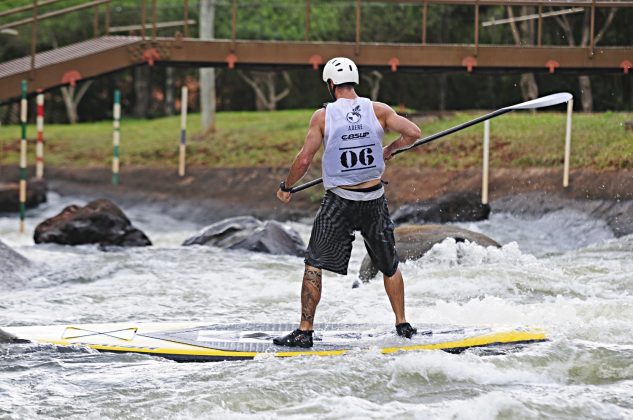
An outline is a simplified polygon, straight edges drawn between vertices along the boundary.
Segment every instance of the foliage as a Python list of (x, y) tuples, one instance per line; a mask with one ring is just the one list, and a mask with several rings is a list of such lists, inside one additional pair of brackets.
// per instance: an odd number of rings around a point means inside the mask
[[(287, 167), (302, 145), (312, 111), (304, 110), (290, 110), (271, 112), (220, 112), (217, 116), (217, 132), (209, 139), (200, 139), (195, 131), (189, 134), (187, 157), (188, 164), (209, 167)], [(559, 112), (520, 113), (516, 112), (491, 120), (491, 168), (516, 167), (562, 167), (565, 126), (565, 115)], [(609, 113), (597, 114), (575, 114), (573, 118), (572, 157), (572, 168), (587, 167), (601, 169), (633, 168), (633, 133), (624, 129), (623, 122), (633, 120), (633, 113)], [(105, 121), (74, 125), (45, 125), (46, 161), (48, 165), (72, 167), (108, 167), (112, 154), (112, 122)], [(121, 134), (121, 165), (135, 165), (151, 167), (177, 167), (180, 121), (179, 117), (158, 118), (150, 121), (129, 119), (123, 115)], [(483, 126), (478, 125), (398, 156), (391, 164), (402, 166), (429, 167), (449, 169), (475, 168), (481, 166)], [(436, 115), (428, 114), (412, 119), (422, 127), (424, 135), (429, 135), (479, 116), (484, 112), (461, 112), (454, 114)], [(0, 165), (18, 165), (20, 126), (0, 126)], [(191, 114), (189, 118), (189, 127), (199, 127), (199, 114)], [(29, 149), (29, 162), (34, 163), (34, 139)], [(29, 126), (28, 138), (35, 139), (34, 126)]]

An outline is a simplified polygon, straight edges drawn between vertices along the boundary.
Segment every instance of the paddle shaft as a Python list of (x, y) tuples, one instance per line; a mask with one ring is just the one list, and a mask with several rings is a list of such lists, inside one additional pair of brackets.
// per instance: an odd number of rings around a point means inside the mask
[[(412, 149), (421, 145), (426, 144), (443, 137), (472, 126), (484, 121), (509, 112), (514, 110), (510, 108), (503, 108), (493, 112), (456, 126), (418, 140), (410, 146), (395, 151), (392, 155), (393, 156)], [(322, 183), (323, 179), (319, 178), (312, 181), (305, 183), (293, 188), (290, 192), (295, 193), (309, 188)]]

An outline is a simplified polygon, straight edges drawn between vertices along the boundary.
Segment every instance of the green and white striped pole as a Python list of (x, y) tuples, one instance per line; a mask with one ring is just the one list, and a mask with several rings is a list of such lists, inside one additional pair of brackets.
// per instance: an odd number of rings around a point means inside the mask
[(112, 185), (119, 185), (119, 176), (120, 132), (120, 119), (121, 115), (120, 94), (120, 90), (116, 89), (114, 93), (113, 122), (113, 148), (112, 171)]
[(21, 131), (20, 154), (20, 169), (19, 174), (20, 178), (19, 183), (19, 201), (20, 223), (20, 233), (24, 232), (25, 210), (26, 206), (27, 172), (27, 140), (26, 136), (27, 124), (27, 81), (22, 79), (21, 86), (21, 106), (20, 111)]
[(186, 140), (187, 113), (188, 97), (188, 90), (187, 86), (183, 86), (181, 94), (181, 126), (180, 137), (179, 160), (179, 176), (184, 176), (185, 174)]

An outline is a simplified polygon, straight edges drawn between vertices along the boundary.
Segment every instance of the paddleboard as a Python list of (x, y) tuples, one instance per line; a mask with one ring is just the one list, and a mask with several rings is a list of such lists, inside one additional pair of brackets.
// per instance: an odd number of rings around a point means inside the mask
[(387, 354), (403, 351), (440, 350), (457, 353), (473, 347), (495, 348), (501, 346), (518, 346), (547, 340), (545, 333), (539, 329), (519, 328), (468, 327), (434, 325), (417, 325), (418, 333), (411, 339), (397, 337), (393, 325), (357, 324), (315, 324), (314, 347), (307, 349), (276, 346), (272, 342), (272, 338), (286, 334), (296, 328), (296, 324), (257, 324), (253, 323), (229, 324), (178, 323), (114, 323), (108, 324), (60, 325), (0, 328), (0, 341), (20, 343), (26, 342), (64, 346), (85, 346), (99, 351), (149, 354), (183, 362), (243, 360), (265, 355), (284, 357), (307, 355), (324, 356), (338, 356), (353, 351), (371, 351)]

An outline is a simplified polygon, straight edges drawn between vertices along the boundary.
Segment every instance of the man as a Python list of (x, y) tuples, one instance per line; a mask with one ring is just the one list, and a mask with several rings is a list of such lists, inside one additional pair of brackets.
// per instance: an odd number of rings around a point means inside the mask
[[(291, 198), (291, 187), (305, 175), (315, 154), (323, 142), (324, 152), (322, 160), (323, 180), (326, 193), (314, 222), (306, 255), (301, 297), (301, 321), (298, 329), (283, 337), (273, 339), (276, 345), (311, 348), (315, 311), (321, 296), (323, 269), (346, 275), (355, 231), (359, 230), (364, 238), (366, 248), (374, 263), (384, 275), (384, 286), (396, 318), (396, 330), (398, 335), (410, 338), (418, 331), (406, 321), (405, 314), (403, 277), (398, 267), (399, 260), (395, 250), (394, 225), (390, 218), (381, 179), (385, 164), (396, 150), (409, 146), (421, 135), (420, 129), (410, 121), (398, 115), (387, 105), (357, 96), (354, 87), (359, 81), (358, 71), (354, 62), (348, 58), (338, 57), (327, 62), (323, 71), (323, 78), (334, 101), (312, 115), (304, 144), (292, 164), (285, 180), (281, 182), (277, 198), (287, 204)], [(385, 130), (398, 132), (401, 136), (386, 147), (381, 147)]]

